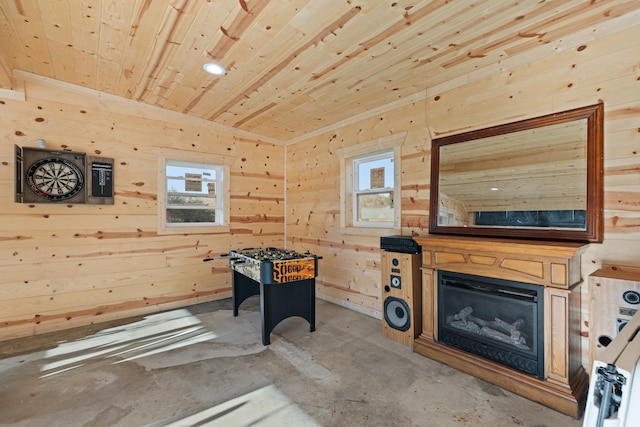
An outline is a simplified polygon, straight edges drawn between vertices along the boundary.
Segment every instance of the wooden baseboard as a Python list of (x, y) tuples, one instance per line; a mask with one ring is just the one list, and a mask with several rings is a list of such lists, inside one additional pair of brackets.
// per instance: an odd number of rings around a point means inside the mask
[(442, 344), (431, 340), (427, 337), (421, 336), (414, 341), (413, 348), (415, 352), (503, 388), (524, 397), (577, 419), (581, 417), (584, 410), (588, 391), (589, 381), (588, 376), (581, 366), (573, 376), (567, 385), (553, 380), (542, 380), (516, 371), (504, 366)]

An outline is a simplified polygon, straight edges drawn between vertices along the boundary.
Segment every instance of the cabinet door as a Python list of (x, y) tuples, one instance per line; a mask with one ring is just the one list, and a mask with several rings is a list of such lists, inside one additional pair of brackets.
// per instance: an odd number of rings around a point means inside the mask
[(434, 279), (434, 269), (422, 268), (422, 288), (423, 292), (422, 299), (422, 305), (423, 309), (422, 318), (422, 337), (432, 340), (437, 340), (437, 330), (434, 330), (437, 321), (435, 316), (437, 316), (437, 290), (434, 284), (437, 283)]

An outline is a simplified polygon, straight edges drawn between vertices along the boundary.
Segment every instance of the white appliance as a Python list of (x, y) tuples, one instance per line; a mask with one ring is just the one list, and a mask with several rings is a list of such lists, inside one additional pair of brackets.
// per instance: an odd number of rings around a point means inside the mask
[(640, 310), (632, 318), (614, 339), (600, 354), (593, 364), (584, 418), (583, 427), (636, 427), (640, 425)]

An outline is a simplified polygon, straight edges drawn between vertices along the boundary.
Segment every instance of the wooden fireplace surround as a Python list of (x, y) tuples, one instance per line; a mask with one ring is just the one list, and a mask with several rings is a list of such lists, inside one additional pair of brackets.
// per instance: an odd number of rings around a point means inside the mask
[[(422, 333), (414, 341), (413, 347), (415, 352), (446, 364), (575, 418), (581, 416), (587, 396), (589, 381), (581, 362), (580, 323), (580, 311), (581, 307), (580, 288), (582, 282), (580, 270), (581, 256), (588, 245), (583, 243), (530, 241), (467, 237), (430, 235), (414, 238), (422, 247), (422, 306), (423, 316)], [(544, 286), (544, 379), (539, 379), (502, 365), (438, 342), (437, 270), (443, 270), (536, 284)]]

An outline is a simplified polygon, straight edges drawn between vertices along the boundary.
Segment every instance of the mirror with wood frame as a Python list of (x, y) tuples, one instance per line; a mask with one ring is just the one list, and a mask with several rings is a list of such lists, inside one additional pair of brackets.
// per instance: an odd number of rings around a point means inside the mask
[(602, 242), (604, 225), (603, 213), (603, 108), (602, 103), (590, 106), (436, 139), (432, 140), (429, 233), (442, 234), (587, 242)]

